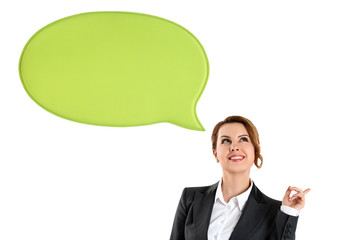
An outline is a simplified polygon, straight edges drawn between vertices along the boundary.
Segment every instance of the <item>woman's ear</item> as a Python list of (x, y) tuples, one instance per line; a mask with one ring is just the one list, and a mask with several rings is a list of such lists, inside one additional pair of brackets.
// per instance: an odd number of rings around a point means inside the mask
[(213, 149), (213, 154), (215, 158), (217, 161), (218, 163), (219, 161), (217, 157), (217, 153), (216, 150)]

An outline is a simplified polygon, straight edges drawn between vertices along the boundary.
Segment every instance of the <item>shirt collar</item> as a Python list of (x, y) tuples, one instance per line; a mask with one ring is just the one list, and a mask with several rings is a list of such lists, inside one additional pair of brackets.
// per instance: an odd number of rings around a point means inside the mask
[[(234, 197), (240, 209), (240, 211), (242, 211), (248, 198), (253, 187), (253, 182), (250, 178), (250, 183), (251, 183), (250, 187), (244, 192), (241, 194)], [(218, 184), (215, 197), (215, 202), (219, 199), (223, 204), (227, 205), (229, 203), (226, 203), (223, 197), (221, 185), (222, 185), (222, 178), (221, 178)]]

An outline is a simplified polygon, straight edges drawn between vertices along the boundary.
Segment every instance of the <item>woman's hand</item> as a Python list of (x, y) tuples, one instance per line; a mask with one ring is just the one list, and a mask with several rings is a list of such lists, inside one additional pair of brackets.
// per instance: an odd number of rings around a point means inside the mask
[[(294, 208), (300, 211), (305, 205), (305, 196), (310, 190), (309, 188), (304, 191), (302, 189), (295, 187), (291, 187), (289, 186), (284, 196), (282, 203), (283, 205)], [(291, 197), (290, 198), (291, 191), (295, 191), (298, 192)]]

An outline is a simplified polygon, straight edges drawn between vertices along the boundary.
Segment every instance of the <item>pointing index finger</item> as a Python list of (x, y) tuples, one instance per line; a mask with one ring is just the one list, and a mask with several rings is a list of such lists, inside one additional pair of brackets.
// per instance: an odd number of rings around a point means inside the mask
[(306, 189), (304, 192), (303, 191), (304, 195), (308, 193), (308, 191), (309, 193), (311, 189), (310, 188)]

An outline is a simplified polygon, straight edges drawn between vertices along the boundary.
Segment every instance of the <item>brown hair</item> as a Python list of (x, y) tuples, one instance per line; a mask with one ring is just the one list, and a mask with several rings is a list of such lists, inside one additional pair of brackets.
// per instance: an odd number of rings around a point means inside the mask
[[(217, 123), (213, 130), (211, 138), (212, 140), (212, 146), (213, 150), (217, 150), (216, 149), (218, 134), (220, 127), (228, 123), (239, 123), (243, 124), (249, 134), (250, 139), (255, 149), (255, 156), (254, 163), (257, 168), (261, 168), (261, 167), (263, 163), (263, 158), (260, 153), (260, 145), (259, 136), (258, 132), (256, 128), (250, 120), (244, 117), (238, 116), (229, 116), (224, 120)], [(260, 165), (259, 163), (259, 158), (261, 161)]]

